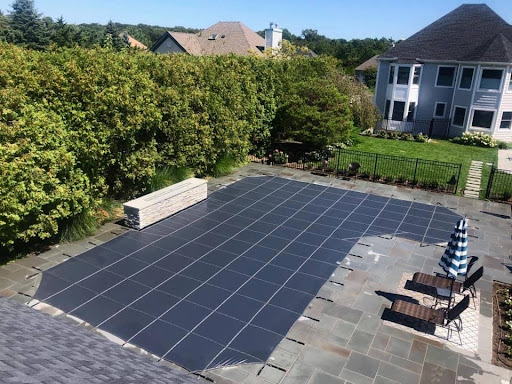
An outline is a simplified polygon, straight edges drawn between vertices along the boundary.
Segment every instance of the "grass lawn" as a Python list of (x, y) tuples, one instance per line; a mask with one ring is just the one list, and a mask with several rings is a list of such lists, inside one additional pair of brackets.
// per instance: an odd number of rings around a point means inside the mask
[[(498, 153), (497, 148), (488, 148), (465, 146), (453, 143), (446, 140), (441, 140), (435, 139), (428, 143), (421, 143), (397, 140), (392, 140), (358, 135), (353, 137), (354, 145), (351, 149), (375, 153), (440, 161), (458, 164), (463, 163), (462, 170), (461, 179), (459, 183), (459, 190), (465, 186), (470, 166), (472, 160), (475, 160), (492, 163), (497, 163)], [(484, 169), (484, 176), (487, 172), (487, 178), (482, 177), (482, 188), (486, 189), (488, 178), (488, 172)]]

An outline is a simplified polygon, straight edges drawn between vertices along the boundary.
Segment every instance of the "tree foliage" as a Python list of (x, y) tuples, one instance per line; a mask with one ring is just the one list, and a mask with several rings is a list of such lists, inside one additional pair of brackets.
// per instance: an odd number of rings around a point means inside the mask
[(300, 57), (265, 59), (253, 57), (223, 56), (156, 55), (128, 50), (69, 48), (52, 48), (45, 51), (28, 50), (0, 42), (0, 167), (2, 174), (0, 192), (5, 197), (0, 204), (0, 246), (15, 246), (19, 243), (50, 238), (71, 218), (81, 214), (82, 210), (106, 196), (125, 199), (144, 194), (157, 169), (168, 167), (190, 169), (198, 176), (215, 174), (226, 159), (245, 160), (248, 153), (267, 149), (272, 139), (272, 126), (278, 126), (282, 134), (318, 145), (335, 142), (342, 139), (354, 122), (359, 125), (369, 124), (360, 105), (367, 106), (366, 88), (340, 73), (338, 60), (326, 57), (311, 59)]
[(320, 148), (326, 145), (341, 142), (346, 140), (353, 125), (351, 113), (349, 107), (349, 98), (341, 93), (329, 80), (323, 79), (315, 82), (297, 82), (290, 91), (290, 95), (277, 112), (274, 128), (274, 135), (281, 140), (290, 140), (299, 141), (310, 147)]
[(12, 10), (7, 19), (8, 28), (4, 32), (5, 39), (9, 42), (29, 48), (40, 50), (46, 48), (49, 43), (49, 38), (50, 34), (46, 24), (43, 20), (41, 15), (35, 10), (34, 0), (15, 0), (11, 6)]

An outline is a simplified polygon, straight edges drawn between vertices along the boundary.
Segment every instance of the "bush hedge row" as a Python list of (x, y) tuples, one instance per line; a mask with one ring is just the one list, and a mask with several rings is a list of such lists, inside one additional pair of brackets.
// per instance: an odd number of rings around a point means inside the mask
[[(77, 48), (36, 52), (0, 43), (0, 195), (0, 246), (9, 248), (36, 239), (50, 238), (58, 233), (60, 223), (77, 215), (106, 196), (124, 199), (142, 194), (157, 169), (165, 167), (188, 168), (200, 176), (214, 173), (216, 163), (227, 157), (237, 160), (245, 160), (248, 153), (268, 147), (277, 110), (286, 101), (295, 83), (326, 81), (330, 76), (351, 107), (351, 120), (364, 121), (361, 104), (371, 105), (371, 96), (348, 80), (339, 80), (338, 62), (331, 58), (310, 59), (301, 57), (283, 60), (275, 60), (233, 56), (195, 57), (183, 55), (158, 56), (153, 54)], [(347, 95), (346, 87), (356, 87)]]

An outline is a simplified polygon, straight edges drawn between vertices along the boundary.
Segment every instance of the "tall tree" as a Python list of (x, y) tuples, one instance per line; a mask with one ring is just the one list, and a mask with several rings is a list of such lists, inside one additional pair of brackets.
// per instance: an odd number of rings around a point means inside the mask
[(103, 47), (112, 49), (118, 51), (127, 46), (126, 44), (120, 36), (120, 33), (116, 26), (111, 19), (106, 26), (105, 30), (104, 35)]
[(34, 1), (32, 0), (15, 0), (11, 6), (12, 10), (8, 17), (8, 23), (9, 31), (6, 36), (8, 41), (12, 43), (22, 45), (32, 49), (42, 50), (48, 46), (50, 41), (49, 36), (49, 31), (46, 24), (42, 19), (41, 14), (39, 14), (35, 8)]
[(62, 16), (57, 19), (53, 26), (53, 31), (51, 38), (51, 42), (57, 46), (62, 47), (70, 47), (76, 44), (80, 43), (80, 37), (78, 31), (74, 25), (70, 25), (66, 23)]

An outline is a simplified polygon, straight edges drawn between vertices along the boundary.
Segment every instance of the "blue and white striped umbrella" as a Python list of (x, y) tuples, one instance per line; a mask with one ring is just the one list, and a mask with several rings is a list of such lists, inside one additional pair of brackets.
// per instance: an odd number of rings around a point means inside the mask
[(467, 249), (468, 245), (467, 234), (467, 222), (465, 217), (457, 222), (453, 233), (439, 264), (448, 275), (450, 278), (455, 278), (459, 275), (465, 275), (467, 272)]

